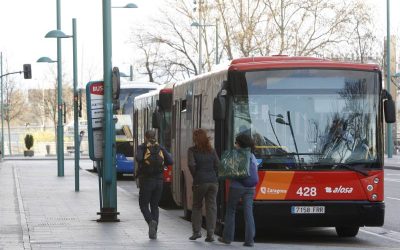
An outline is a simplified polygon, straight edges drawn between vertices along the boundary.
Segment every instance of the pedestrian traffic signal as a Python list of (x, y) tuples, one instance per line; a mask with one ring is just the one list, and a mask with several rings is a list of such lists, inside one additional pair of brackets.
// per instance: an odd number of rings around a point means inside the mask
[(31, 65), (32, 64), (24, 64), (23, 67), (24, 79), (30, 79), (32, 78)]

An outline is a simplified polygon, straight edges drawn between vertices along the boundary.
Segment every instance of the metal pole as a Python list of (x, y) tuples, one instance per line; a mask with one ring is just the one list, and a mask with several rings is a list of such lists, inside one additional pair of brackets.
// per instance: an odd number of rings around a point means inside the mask
[(79, 191), (79, 165), (80, 151), (79, 134), (78, 111), (78, 102), (77, 77), (78, 79), (77, 72), (77, 41), (76, 22), (76, 18), (72, 19), (73, 41), (73, 88), (74, 98), (73, 102), (74, 108), (74, 146), (75, 154), (74, 152), (75, 168), (75, 191)]
[(201, 40), (202, 29), (201, 12), (201, 1), (203, 0), (199, 0), (199, 28), (198, 26), (199, 30), (199, 69), (198, 71), (200, 75), (202, 72), (202, 44)]
[[(4, 117), (3, 100), (3, 80), (1, 76), (1, 141), (1, 157), (3, 160), (4, 156)], [(0, 56), (1, 73), (0, 75), (3, 75), (3, 58), (2, 53), (1, 51)]]
[(218, 19), (216, 19), (216, 25), (215, 23), (216, 31), (216, 62), (217, 66), (219, 64), (218, 51)]
[(104, 161), (103, 170), (103, 207), (100, 213), (101, 217), (100, 221), (120, 221), (116, 218), (118, 214), (117, 209), (116, 175), (114, 150), (115, 144), (113, 113), (112, 94), (112, 50), (111, 27), (111, 5), (110, 0), (103, 0), (103, 53), (104, 87), (104, 144), (103, 157)]
[[(58, 107), (57, 105), (58, 112), (57, 135), (57, 156), (58, 176), (60, 177), (64, 176), (64, 154), (63, 150), (64, 146), (63, 135), (63, 120), (62, 122), (63, 115), (62, 111), (63, 106), (62, 95), (62, 61), (61, 42), (61, 38), (57, 38), (57, 85)], [(61, 30), (61, 7), (60, 0), (57, 0), (57, 30)]]
[[(391, 78), (390, 59), (390, 50), (391, 44), (390, 39), (391, 41), (390, 34), (390, 0), (387, 0), (387, 67), (386, 71), (387, 75), (387, 90), (390, 94), (391, 82)], [(392, 124), (388, 123), (387, 126), (387, 152), (388, 158), (392, 158), (393, 150), (392, 143), (393, 145), (392, 134)]]
[(133, 81), (133, 65), (130, 65), (130, 81)]

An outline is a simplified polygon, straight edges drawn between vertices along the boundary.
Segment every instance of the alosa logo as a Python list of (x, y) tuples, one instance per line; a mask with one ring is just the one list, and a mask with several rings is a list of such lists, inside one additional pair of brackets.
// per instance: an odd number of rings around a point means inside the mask
[(329, 187), (325, 187), (325, 192), (328, 193), (340, 193), (340, 194), (344, 193), (348, 193), (348, 194), (352, 193), (353, 189), (352, 187), (346, 187), (341, 186), (337, 187), (333, 187), (335, 188)]

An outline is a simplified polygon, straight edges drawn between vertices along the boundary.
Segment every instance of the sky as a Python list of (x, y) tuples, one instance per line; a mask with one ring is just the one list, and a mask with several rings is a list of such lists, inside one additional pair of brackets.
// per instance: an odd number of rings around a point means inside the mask
[[(32, 66), (33, 80), (21, 80), (23, 86), (28, 88), (41, 86), (46, 78), (44, 74), (49, 73), (49, 67), (57, 68), (57, 64), (36, 63), (37, 59), (43, 56), (47, 56), (54, 60), (57, 60), (57, 44), (56, 39), (44, 38), (46, 33), (57, 28), (56, 7), (56, 0), (0, 0), (0, 50), (3, 54), (3, 73), (18, 71), (22, 70), (22, 65), (29, 62)], [(77, 26), (78, 84), (85, 86), (88, 80), (101, 80), (103, 75), (102, 40), (102, 0), (61, 0), (61, 30), (68, 35), (72, 35), (72, 18), (76, 18)], [(112, 0), (112, 7), (119, 7), (131, 3), (137, 4), (139, 8), (135, 9), (112, 8), (112, 61), (114, 66), (119, 66), (120, 70), (129, 74), (129, 66), (132, 62), (136, 52), (127, 43), (132, 31), (145, 27), (148, 20), (157, 16), (158, 6), (162, 6), (164, 0)], [(72, 45), (72, 39), (62, 39), (62, 50), (63, 72), (72, 82), (72, 58), (73, 54)]]
[[(56, 28), (56, 0), (0, 0), (0, 50), (3, 54), (3, 73), (22, 70), (23, 63), (32, 63), (33, 80), (23, 80), (21, 76), (16, 76), (23, 88), (34, 88), (48, 85), (45, 74), (48, 74), (51, 67), (56, 71), (56, 64), (35, 63), (37, 59), (43, 56), (47, 56), (54, 60), (57, 60), (57, 52), (56, 39), (43, 38), (47, 32)], [(67, 34), (72, 34), (72, 18), (77, 18), (78, 68), (79, 86), (84, 87), (89, 80), (97, 80), (102, 79), (103, 73), (102, 44), (102, 0), (61, 0), (61, 29)], [(159, 9), (165, 4), (165, 0), (112, 0), (112, 6), (117, 7), (132, 2), (138, 5), (139, 9), (112, 9), (112, 55), (113, 66), (118, 66), (122, 72), (129, 73), (129, 66), (139, 53), (126, 43), (133, 32), (147, 26), (149, 19), (157, 17)], [(72, 83), (72, 39), (62, 39), (62, 51), (63, 73), (67, 75), (68, 81)], [(386, 0), (366, 0), (371, 2), (375, 6), (377, 19), (376, 27), (386, 35)], [(400, 0), (390, 0), (391, 6), (391, 19), (392, 33), (399, 34), (400, 15), (396, 14), (400, 7)]]

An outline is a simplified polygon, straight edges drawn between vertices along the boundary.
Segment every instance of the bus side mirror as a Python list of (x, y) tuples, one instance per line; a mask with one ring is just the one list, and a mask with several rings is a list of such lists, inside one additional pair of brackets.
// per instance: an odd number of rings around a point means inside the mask
[(226, 100), (224, 96), (218, 95), (218, 96), (214, 98), (213, 107), (213, 118), (216, 122), (217, 121), (225, 120), (226, 108)]
[(161, 120), (161, 113), (157, 111), (154, 111), (152, 115), (152, 127), (158, 129), (160, 128)]
[(164, 111), (170, 111), (172, 106), (172, 93), (170, 94), (160, 93), (159, 99), (158, 102), (159, 107)]
[(385, 119), (386, 123), (395, 123), (396, 121), (396, 115), (395, 104), (391, 95), (386, 89), (382, 90), (382, 98), (385, 99), (386, 99), (383, 104), (384, 105), (384, 109)]
[(390, 99), (385, 100), (384, 103), (384, 107), (385, 119), (386, 123), (395, 123), (396, 121), (396, 117), (395, 104), (391, 97)]

